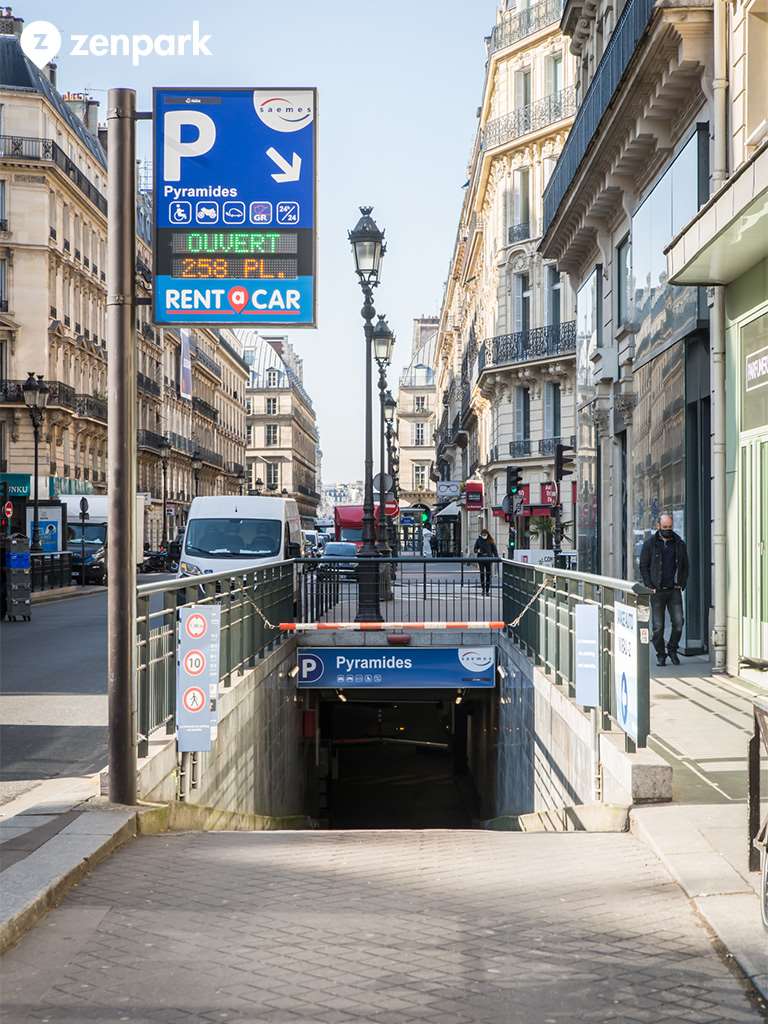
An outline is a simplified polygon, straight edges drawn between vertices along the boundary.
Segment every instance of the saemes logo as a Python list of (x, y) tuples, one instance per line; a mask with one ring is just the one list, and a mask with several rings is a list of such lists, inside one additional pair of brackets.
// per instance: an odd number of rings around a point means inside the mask
[(310, 90), (289, 90), (279, 93), (257, 89), (253, 94), (254, 107), (258, 117), (269, 128), (282, 132), (295, 132), (310, 124), (314, 115), (314, 93)]

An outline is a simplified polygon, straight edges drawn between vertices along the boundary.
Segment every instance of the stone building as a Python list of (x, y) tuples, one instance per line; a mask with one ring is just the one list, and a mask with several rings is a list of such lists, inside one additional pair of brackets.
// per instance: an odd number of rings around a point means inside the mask
[(710, 341), (712, 374), (713, 602), (714, 653), (729, 671), (765, 684), (765, 673), (758, 667), (768, 665), (768, 574), (765, 567), (768, 548), (768, 78), (765, 63), (768, 52), (768, 7), (764, 0), (741, 0), (715, 8), (713, 37), (714, 105), (712, 125), (713, 151), (711, 196), (666, 248), (668, 277), (671, 285), (711, 287)]
[(706, 292), (696, 286), (674, 287), (668, 279), (664, 249), (710, 196), (713, 82), (713, 3), (682, 0), (628, 0), (624, 2), (567, 0), (560, 23), (577, 66), (577, 118), (545, 190), (542, 253), (568, 275), (577, 294), (578, 567), (621, 578), (636, 578), (640, 547), (662, 511), (668, 511), (689, 547), (691, 576), (685, 597), (685, 650), (695, 653), (708, 647), (711, 596), (710, 317)]
[(402, 501), (410, 505), (419, 504), (431, 507), (435, 503), (434, 458), (435, 403), (434, 353), (439, 321), (437, 317), (423, 317), (415, 319), (410, 362), (400, 376), (396, 411), (399, 452), (399, 494)]
[[(18, 504), (19, 517), (32, 492), (33, 434), (21, 389), (28, 372), (43, 376), (49, 386), (49, 398), (43, 421), (39, 451), (39, 492), (41, 497), (106, 492), (107, 423), (106, 250), (106, 154), (98, 134), (98, 103), (85, 94), (60, 94), (56, 87), (56, 69), (51, 64), (41, 71), (25, 58), (18, 41), (23, 22), (4, 9), (0, 26), (0, 485)], [(162, 538), (162, 441), (166, 433), (171, 443), (168, 490), (171, 531), (182, 524), (197, 481), (201, 494), (237, 491), (244, 457), (244, 388), (247, 372), (234, 340), (227, 341), (223, 332), (200, 329), (189, 332), (193, 388), (188, 400), (178, 396), (180, 332), (157, 331), (148, 320), (148, 307), (138, 305), (136, 328), (137, 367), (138, 487), (145, 495), (145, 538), (154, 546)], [(148, 297), (151, 286), (151, 208), (149, 194), (137, 195), (137, 296)]]
[(247, 477), (249, 492), (290, 496), (296, 499), (304, 528), (313, 528), (320, 501), (318, 451), (319, 438), (314, 408), (303, 384), (303, 365), (285, 335), (253, 330), (237, 332), (243, 344), (245, 360), (249, 368), (249, 380), (246, 395), (248, 440), (247, 445)]
[[(575, 112), (574, 60), (567, 51), (559, 28), (560, 2), (547, 0), (532, 7), (501, 3), (494, 28), (487, 40), (488, 60), (469, 177), (443, 301), (435, 357), (438, 421), (436, 436), (437, 469), (441, 478), (462, 484), (461, 534), (464, 551), (470, 551), (481, 525), (488, 525), (501, 551), (507, 551), (511, 525), (515, 528), (518, 548), (551, 548), (551, 533), (555, 444), (570, 441), (573, 430), (575, 328), (573, 298), (567, 279), (536, 251), (542, 231), (542, 193), (564, 144)], [(509, 524), (501, 509), (506, 492), (506, 474), (509, 466), (519, 467), (523, 481), (521, 513)], [(573, 489), (565, 484), (561, 494), (565, 522), (573, 522)]]

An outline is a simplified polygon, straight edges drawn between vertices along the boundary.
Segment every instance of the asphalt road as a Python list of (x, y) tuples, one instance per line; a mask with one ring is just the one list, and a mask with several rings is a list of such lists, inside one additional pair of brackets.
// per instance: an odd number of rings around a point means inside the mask
[[(5, 622), (0, 625), (0, 805), (32, 788), (38, 781), (63, 776), (80, 776), (100, 770), (107, 763), (106, 590), (34, 604), (30, 622)], [(165, 577), (157, 574), (141, 578), (141, 582), (158, 581)]]

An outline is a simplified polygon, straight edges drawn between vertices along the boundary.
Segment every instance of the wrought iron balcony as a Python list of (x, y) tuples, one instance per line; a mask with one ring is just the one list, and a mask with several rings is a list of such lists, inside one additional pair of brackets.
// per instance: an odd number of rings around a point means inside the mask
[(513, 11), (506, 12), (491, 33), (489, 50), (491, 54), (516, 42), (536, 32), (549, 25), (560, 21), (562, 9), (562, 0), (542, 0), (544, 1), (517, 12)]
[(137, 374), (137, 381), (138, 389), (145, 393), (160, 398), (162, 392), (160, 384), (146, 375), (139, 371)]
[(53, 139), (5, 135), (0, 135), (0, 159), (53, 162), (66, 176), (102, 213), (106, 215), (107, 207), (106, 199), (87, 178)]
[(602, 119), (612, 100), (653, 14), (655, 0), (627, 0), (585, 95), (543, 196), (543, 233), (547, 233), (588, 151)]
[(223, 467), (224, 461), (222, 455), (204, 447), (198, 445), (197, 450), (202, 461), (221, 469)]
[(192, 406), (195, 411), (214, 422), (218, 422), (218, 411), (209, 403), (203, 399), (195, 396), (192, 400)]
[[(48, 407), (58, 407), (75, 410), (76, 397), (74, 389), (67, 385), (57, 381), (46, 381), (49, 389)], [(0, 404), (15, 404), (24, 405), (23, 388), (24, 381), (3, 381), (0, 385)]]
[(159, 453), (162, 449), (163, 438), (162, 435), (150, 430), (141, 429), (137, 431), (137, 441), (138, 447), (151, 450)]
[(481, 350), (481, 356), (478, 360), (478, 372), (498, 366), (574, 354), (576, 347), (576, 325), (574, 320), (557, 325), (550, 325), (498, 336), (486, 340)]
[(544, 438), (539, 440), (538, 445), (539, 454), (547, 456), (554, 456), (555, 450), (557, 444), (566, 444), (575, 447), (575, 435), (571, 435), (570, 438), (560, 437)]
[(525, 221), (509, 226), (508, 231), (508, 245), (531, 238), (531, 225), (529, 221)]
[(530, 457), (532, 453), (532, 443), (530, 439), (520, 439), (509, 442), (509, 456), (515, 458)]
[(105, 423), (107, 422), (107, 400), (91, 395), (77, 394), (75, 402), (75, 411), (79, 416), (96, 420)]
[(227, 461), (225, 465), (226, 471), (229, 475), (237, 476), (245, 475), (245, 469), (242, 464), (232, 461)]
[(487, 123), (482, 132), (481, 145), (485, 151), (502, 145), (568, 117), (576, 112), (576, 95), (574, 86), (570, 86), (560, 91), (552, 94)]
[(214, 375), (217, 379), (221, 379), (222, 375), (222, 366), (217, 362), (204, 351), (198, 348), (193, 348), (191, 352), (193, 359), (201, 364)]

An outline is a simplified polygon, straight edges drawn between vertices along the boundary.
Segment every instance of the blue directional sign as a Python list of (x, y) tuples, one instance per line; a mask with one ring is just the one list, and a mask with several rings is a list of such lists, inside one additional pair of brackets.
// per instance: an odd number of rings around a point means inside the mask
[(298, 652), (298, 687), (303, 689), (340, 688), (400, 689), (489, 688), (495, 686), (496, 649), (490, 646), (466, 648), (413, 648), (403, 649), (362, 647), (348, 648), (301, 648)]
[(315, 326), (316, 211), (315, 203), (317, 95), (315, 89), (234, 89), (160, 88), (154, 89), (154, 320), (161, 325)]

